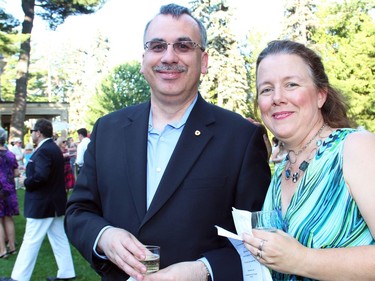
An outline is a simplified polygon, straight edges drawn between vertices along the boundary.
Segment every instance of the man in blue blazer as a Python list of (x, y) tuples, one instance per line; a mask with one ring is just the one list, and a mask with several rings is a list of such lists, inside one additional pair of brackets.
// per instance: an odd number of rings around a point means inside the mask
[(48, 120), (42, 119), (38, 119), (31, 131), (31, 136), (36, 148), (26, 167), (26, 177), (24, 181), (24, 185), (26, 189), (24, 203), (24, 214), (26, 218), (26, 226), (22, 244), (19, 252), (12, 272), (11, 279), (0, 279), (3, 280), (9, 280), (26, 281), (30, 280), (41, 245), (46, 235), (47, 235), (54, 253), (58, 268), (57, 277), (47, 277), (47, 280), (72, 280), (76, 277), (70, 249), (70, 245), (64, 230), (64, 217), (67, 199), (65, 190), (64, 179), (64, 160), (61, 151), (52, 139), (53, 131), (52, 123)]
[[(163, 6), (158, 14), (147, 24), (144, 37), (145, 49), (141, 71), (151, 87), (151, 98), (150, 102), (126, 108), (100, 118), (95, 124), (85, 156), (84, 164), (68, 204), (65, 225), (69, 239), (100, 275), (103, 280), (126, 280), (130, 275), (133, 279), (140, 280), (242, 280), (241, 259), (226, 238), (218, 236), (215, 225), (234, 231), (234, 226), (231, 214), (232, 207), (249, 210), (260, 210), (269, 184), (270, 174), (262, 129), (237, 114), (207, 103), (198, 92), (200, 73), (207, 73), (208, 55), (205, 51), (207, 40), (206, 32), (202, 24), (192, 16), (188, 9), (174, 4)], [(145, 275), (146, 267), (139, 261), (145, 258), (144, 247), (148, 244), (161, 246), (160, 266), (161, 270), (151, 275)]]

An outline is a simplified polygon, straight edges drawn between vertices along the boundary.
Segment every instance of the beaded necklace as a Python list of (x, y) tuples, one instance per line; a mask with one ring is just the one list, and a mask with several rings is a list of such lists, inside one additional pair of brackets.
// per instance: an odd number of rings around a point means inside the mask
[[(312, 143), (323, 130), (326, 124), (325, 122), (323, 125), (317, 132), (309, 141), (306, 145), (301, 148), (297, 153), (293, 150), (288, 150), (288, 153), (286, 157), (287, 163), (285, 167), (285, 179), (288, 180), (292, 177), (292, 182), (295, 183), (298, 181), (300, 175), (306, 170), (309, 165), (309, 163), (311, 152), (309, 155), (299, 166), (298, 171), (297, 171), (293, 173), (293, 166), (297, 161), (298, 157), (302, 152), (306, 150), (308, 146)], [(322, 140), (320, 139), (316, 141), (316, 146), (318, 147), (322, 144)], [(316, 149), (314, 147), (313, 151)]]

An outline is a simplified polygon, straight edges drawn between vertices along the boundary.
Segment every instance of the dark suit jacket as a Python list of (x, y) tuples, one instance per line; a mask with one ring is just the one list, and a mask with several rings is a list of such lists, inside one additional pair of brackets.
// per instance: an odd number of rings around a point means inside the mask
[(50, 217), (61, 216), (65, 214), (67, 198), (65, 190), (64, 177), (64, 160), (61, 151), (52, 139), (48, 139), (34, 152), (29, 161), (26, 168), (26, 178), (24, 182), (26, 190), (25, 194), (24, 213), (25, 217), (30, 218), (46, 218)]
[(149, 209), (146, 209), (146, 185), (148, 121), (150, 108), (150, 103), (129, 107), (110, 114), (98, 120), (94, 127), (90, 143), (85, 155), (84, 165), (72, 195), (69, 200), (65, 223), (68, 236), (71, 242), (102, 276), (104, 280), (126, 280), (127, 276), (111, 263), (96, 258), (93, 252), (94, 241), (102, 228), (108, 225), (119, 227), (129, 231), (145, 244), (161, 245), (161, 268), (182, 261), (193, 261), (203, 256), (208, 259), (213, 270), (215, 280), (243, 280), (239, 256), (226, 238), (218, 237), (215, 224), (230, 230), (235, 230), (231, 214), (232, 207), (250, 210), (260, 210), (269, 184), (270, 174), (266, 149), (262, 135), (262, 130), (239, 115), (207, 103), (199, 96), (169, 162)]

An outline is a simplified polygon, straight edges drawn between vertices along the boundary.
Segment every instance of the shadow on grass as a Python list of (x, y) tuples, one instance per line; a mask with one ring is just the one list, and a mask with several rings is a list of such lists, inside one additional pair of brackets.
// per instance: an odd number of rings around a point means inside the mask
[[(47, 276), (56, 276), (57, 272), (57, 267), (53, 253), (47, 237), (47, 235), (41, 247), (33, 273), (31, 281), (45, 281)], [(75, 279), (78, 281), (98, 281), (102, 279), (95, 272), (88, 263), (79, 253), (74, 247), (71, 247), (74, 264), (77, 278)], [(23, 236), (25, 228), (25, 217), (23, 216), (24, 190), (19, 189), (17, 192), (20, 211), (20, 215), (14, 217), (16, 229), (16, 240), (18, 244), (17, 249), (21, 246)], [(0, 259), (0, 276), (10, 277), (17, 255), (11, 255), (6, 259)]]

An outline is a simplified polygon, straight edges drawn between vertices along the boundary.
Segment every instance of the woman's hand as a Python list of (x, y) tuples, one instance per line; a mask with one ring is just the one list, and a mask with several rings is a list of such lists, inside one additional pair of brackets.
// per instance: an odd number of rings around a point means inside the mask
[(276, 232), (270, 232), (262, 230), (253, 230), (253, 237), (249, 234), (243, 234), (244, 245), (258, 261), (273, 270), (284, 273), (292, 274), (296, 274), (296, 268), (300, 268), (303, 267), (303, 262), (307, 253), (307, 248), (302, 245), (298, 241), (281, 230), (277, 230)]

